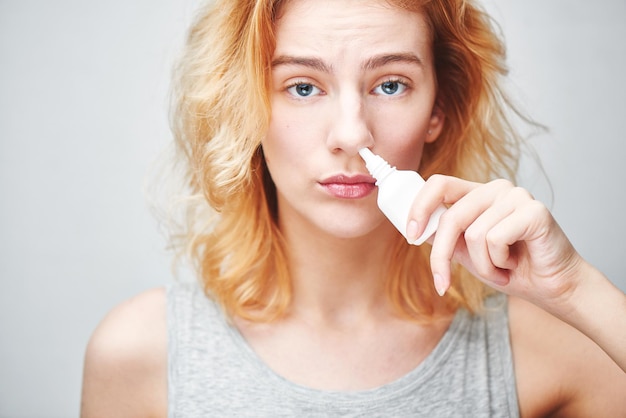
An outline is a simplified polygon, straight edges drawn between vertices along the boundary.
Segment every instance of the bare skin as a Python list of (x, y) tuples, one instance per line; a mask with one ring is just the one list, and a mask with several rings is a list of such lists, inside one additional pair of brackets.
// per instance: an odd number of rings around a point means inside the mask
[[(394, 318), (384, 321), (376, 314), (374, 326), (363, 317), (360, 327), (350, 321), (351, 326), (317, 322), (313, 325), (309, 320), (293, 318), (281, 322), (277, 327), (244, 323), (240, 330), (254, 350), (278, 373), (298, 383), (325, 389), (364, 389), (379, 386), (394, 380), (416, 367), (432, 350), (445, 330), (445, 322), (428, 327), (419, 327)], [(519, 402), (522, 417), (561, 416), (565, 417), (618, 416), (626, 410), (623, 394), (626, 386), (626, 375), (595, 343), (573, 328), (526, 301), (511, 297), (509, 307), (511, 338)], [(167, 373), (165, 307), (164, 289), (155, 289), (137, 296), (114, 309), (96, 330), (86, 353), (81, 411), (81, 417), (167, 417)], [(354, 373), (355, 365), (363, 362), (376, 366)], [(382, 346), (378, 343), (391, 336), (394, 343)], [(332, 364), (338, 367), (315, 367), (320, 364)], [(305, 356), (310, 361), (302, 362), (300, 356)], [(325, 350), (318, 350), (322, 343)]]
[(81, 406), (81, 417), (167, 417), (167, 337), (164, 289), (155, 289), (143, 293), (119, 305), (108, 314), (94, 332), (90, 340), (86, 351)]
[[(365, 390), (394, 381), (419, 365), (433, 350), (448, 327), (453, 314), (438, 306), (442, 319), (422, 326), (395, 316), (381, 289), (386, 250), (397, 232), (377, 208), (372, 186), (345, 185), (342, 179), (358, 176), (365, 184), (368, 177), (357, 150), (367, 146), (401, 169), (419, 169), (423, 144), (437, 140), (445, 122), (436, 104), (437, 92), (431, 49), (424, 17), (391, 8), (386, 3), (372, 0), (293, 0), (287, 3), (277, 25), (271, 89), (272, 119), (262, 146), (278, 193), (279, 225), (289, 248), (289, 265), (294, 291), (293, 305), (288, 315), (271, 324), (256, 324), (233, 318), (236, 325), (258, 356), (279, 374), (296, 383), (324, 390)], [(626, 315), (626, 296), (577, 254), (549, 212), (524, 191), (502, 181), (482, 185), (448, 177), (433, 176), (416, 199), (407, 228), (409, 235), (419, 236), (421, 222), (442, 202), (449, 207), (433, 240), (431, 265), (437, 289), (444, 294), (450, 284), (450, 261), (459, 261), (489, 285), (509, 295), (510, 330), (520, 409), (523, 417), (558, 416), (622, 416), (626, 410), (626, 351), (626, 331), (622, 323)], [(97, 328), (86, 350), (81, 417), (167, 417), (167, 345), (164, 290), (156, 288), (116, 307)]]
[[(313, 253), (309, 251), (299, 255), (295, 293), (297, 308), (280, 321), (270, 324), (255, 324), (235, 318), (235, 322), (252, 348), (275, 372), (296, 383), (324, 390), (362, 390), (380, 386), (403, 376), (422, 362), (438, 343), (449, 324), (449, 319), (426, 325), (417, 325), (394, 316), (381, 296), (377, 278), (380, 272), (372, 267), (381, 262), (373, 255), (384, 253), (374, 247), (369, 263), (345, 261), (357, 260), (352, 252), (364, 249), (345, 245), (345, 240), (332, 240), (328, 241)], [(626, 385), (626, 373), (618, 366), (620, 358), (613, 359), (595, 342), (578, 330), (533, 304), (517, 297), (509, 297), (511, 341), (520, 409), (522, 417), (562, 416), (567, 417), (618, 416), (626, 410), (626, 401), (623, 396)], [(92, 337), (86, 354), (82, 412), (83, 417), (128, 416), (167, 416), (167, 375), (165, 305), (163, 289), (154, 289), (121, 305), (105, 318)], [(569, 280), (590, 284), (588, 296), (575, 299), (576, 303), (595, 308), (594, 316), (603, 322), (607, 312), (619, 319), (620, 295), (600, 273), (582, 261)], [(620, 329), (618, 320), (611, 328), (610, 320), (595, 333), (601, 345), (605, 339), (612, 342), (602, 347), (609, 353), (614, 340), (601, 336)], [(584, 330), (588, 321), (580, 321), (578, 312), (585, 309), (565, 309), (563, 304), (557, 312)], [(599, 296), (602, 302), (598, 307), (592, 300)], [(314, 262), (321, 256), (327, 261), (322, 264)], [(459, 258), (466, 261), (464, 251), (459, 251)], [(504, 285), (499, 287), (505, 291), (514, 289)], [(344, 275), (358, 270), (359, 275)]]

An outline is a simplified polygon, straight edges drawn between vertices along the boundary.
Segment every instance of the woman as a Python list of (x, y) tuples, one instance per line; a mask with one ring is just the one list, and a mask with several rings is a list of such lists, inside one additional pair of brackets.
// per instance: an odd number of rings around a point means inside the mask
[[(188, 164), (188, 181), (199, 202), (189, 210), (190, 228), (184, 244), (197, 264), (200, 286), (178, 284), (146, 292), (114, 309), (93, 334), (86, 355), (82, 416), (355, 416), (618, 416), (626, 414), (626, 362), (625, 295), (578, 255), (545, 207), (508, 181), (491, 179), (514, 172), (519, 141), (507, 119), (508, 103), (498, 84), (504, 70), (504, 50), (485, 15), (472, 1), (298, 0), (223, 1), (207, 6), (193, 26), (180, 68), (174, 122), (178, 145)], [(374, 183), (357, 152), (366, 146), (400, 169), (418, 170), (428, 180), (413, 205), (405, 230), (410, 241), (420, 235), (430, 214), (440, 202), (449, 207), (428, 246), (410, 246), (378, 210)]]

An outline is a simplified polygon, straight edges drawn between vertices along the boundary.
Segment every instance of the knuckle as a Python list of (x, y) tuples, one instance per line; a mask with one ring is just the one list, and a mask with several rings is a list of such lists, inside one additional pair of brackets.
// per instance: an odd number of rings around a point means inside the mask
[(486, 265), (481, 264), (476, 266), (476, 272), (480, 278), (489, 278), (492, 274), (494, 270), (493, 268)]
[(456, 216), (453, 208), (450, 208), (441, 215), (439, 223), (439, 231), (451, 231), (454, 233), (458, 233), (463, 230), (463, 226), (461, 221), (458, 216)]
[(492, 248), (498, 246), (502, 243), (503, 239), (499, 232), (498, 233), (496, 229), (491, 229), (485, 236), (485, 240), (489, 248)]
[(429, 177), (427, 183), (429, 183), (429, 185), (435, 189), (443, 189), (445, 186), (447, 182), (447, 176), (440, 174), (433, 174), (433, 175)]
[(445, 182), (446, 176), (442, 174), (434, 174), (429, 177), (429, 181), (435, 183), (440, 184), (444, 182)]
[(484, 240), (485, 235), (483, 231), (475, 226), (472, 225), (468, 227), (464, 233), (464, 235), (466, 242), (474, 244), (475, 243), (479, 243)]
[(550, 215), (550, 212), (548, 208), (541, 202), (536, 200), (533, 200), (527, 203), (527, 210), (529, 210), (531, 214), (532, 213), (534, 217), (545, 217)]
[(475, 275), (482, 278), (486, 278), (490, 276), (493, 272), (493, 267), (489, 259), (484, 259), (483, 257), (479, 257), (475, 255), (471, 256), (471, 261), (473, 265), (473, 271)]
[(492, 180), (489, 184), (494, 187), (498, 189), (511, 189), (515, 187), (511, 181), (507, 179), (500, 178), (498, 179)]
[(511, 189), (510, 193), (515, 197), (520, 199), (521, 200), (534, 200), (533, 196), (529, 191), (522, 187), (516, 186)]

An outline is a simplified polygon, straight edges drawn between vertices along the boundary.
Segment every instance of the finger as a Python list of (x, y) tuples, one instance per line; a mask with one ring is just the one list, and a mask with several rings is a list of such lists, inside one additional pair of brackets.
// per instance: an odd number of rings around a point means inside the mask
[[(494, 181), (486, 185), (482, 185), (480, 189), (464, 185), (468, 191), (442, 215), (437, 233), (433, 241), (431, 253), (431, 267), (434, 277), (438, 277), (441, 282), (449, 283), (450, 267), (458, 241), (468, 228), (492, 205), (494, 201), (504, 190), (513, 188), (512, 183), (505, 181)], [(474, 230), (474, 236), (471, 241), (473, 248), (468, 250), (469, 262), (465, 259), (461, 261), (464, 266), (474, 273), (497, 284), (503, 285), (508, 283), (508, 276), (503, 272), (493, 266), (489, 257), (482, 230), (479, 224)], [(492, 217), (487, 216), (482, 222), (489, 222), (488, 226), (494, 222)], [(500, 219), (503, 215), (495, 216), (496, 221)], [(484, 230), (489, 230), (485, 226)]]
[[(432, 268), (434, 285), (437, 292), (442, 297), (447, 291), (451, 285), (450, 261), (442, 263), (441, 267)], [(464, 262), (469, 260), (465, 243), (463, 239), (459, 239), (455, 247), (454, 252), (455, 258), (463, 264)], [(433, 264), (432, 251), (431, 253), (431, 268)]]
[[(478, 275), (486, 279), (503, 285), (502, 279), (509, 275), (502, 275), (502, 269), (506, 269), (512, 266), (509, 262), (509, 244), (497, 240), (501, 231), (498, 227), (500, 223), (506, 220), (521, 207), (534, 199), (525, 189), (514, 187), (508, 182), (501, 182), (493, 186), (499, 191), (492, 205), (486, 208), (484, 212), (467, 228), (464, 235), (470, 257)], [(498, 245), (498, 256), (505, 257), (495, 260), (492, 256), (492, 250), (494, 245)]]
[(545, 234), (544, 221), (548, 213), (547, 209), (542, 203), (532, 200), (525, 205), (519, 207), (512, 213), (491, 229), (486, 238), (489, 253), (492, 260), (495, 265), (501, 268), (512, 269), (516, 268), (518, 260), (515, 258), (515, 254), (511, 252), (511, 247), (518, 243), (536, 239)]
[(426, 182), (416, 197), (409, 214), (407, 222), (407, 238), (409, 242), (414, 242), (424, 231), (431, 216), (441, 204), (452, 204), (480, 185), (476, 183), (449, 176), (439, 175), (432, 175)]
[(440, 220), (439, 227), (432, 241), (432, 246), (430, 258), (430, 262), (436, 289), (441, 296), (449, 288), (451, 277), (451, 262), (455, 253), (462, 254), (467, 254), (464, 240), (461, 236), (466, 226), (466, 222), (462, 217), (454, 216), (454, 212), (451, 208), (441, 216)]

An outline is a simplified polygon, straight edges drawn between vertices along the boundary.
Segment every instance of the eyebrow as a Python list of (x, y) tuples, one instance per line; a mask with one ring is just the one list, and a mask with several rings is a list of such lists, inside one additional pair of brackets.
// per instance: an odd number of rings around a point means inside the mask
[(328, 73), (332, 73), (332, 67), (323, 62), (322, 60), (317, 58), (299, 57), (295, 56), (281, 55), (274, 59), (271, 64), (272, 68), (279, 66), (286, 65), (292, 65), (308, 67), (321, 72)]
[[(413, 64), (423, 67), (424, 65), (423, 60), (413, 53), (394, 53), (392, 54), (384, 54), (373, 57), (369, 59), (361, 66), (363, 70), (373, 70), (394, 62)], [(287, 65), (304, 66), (325, 73), (332, 73), (332, 66), (328, 65), (322, 60), (318, 58), (308, 57), (302, 57), (286, 55), (281, 55), (272, 60), (271, 66), (274, 68), (278, 66)]]
[(416, 55), (412, 53), (395, 53), (393, 54), (384, 54), (370, 58), (362, 67), (362, 68), (366, 70), (370, 70), (378, 68), (390, 63), (398, 62), (401, 63), (415, 64), (421, 67), (425, 66), (423, 60)]

